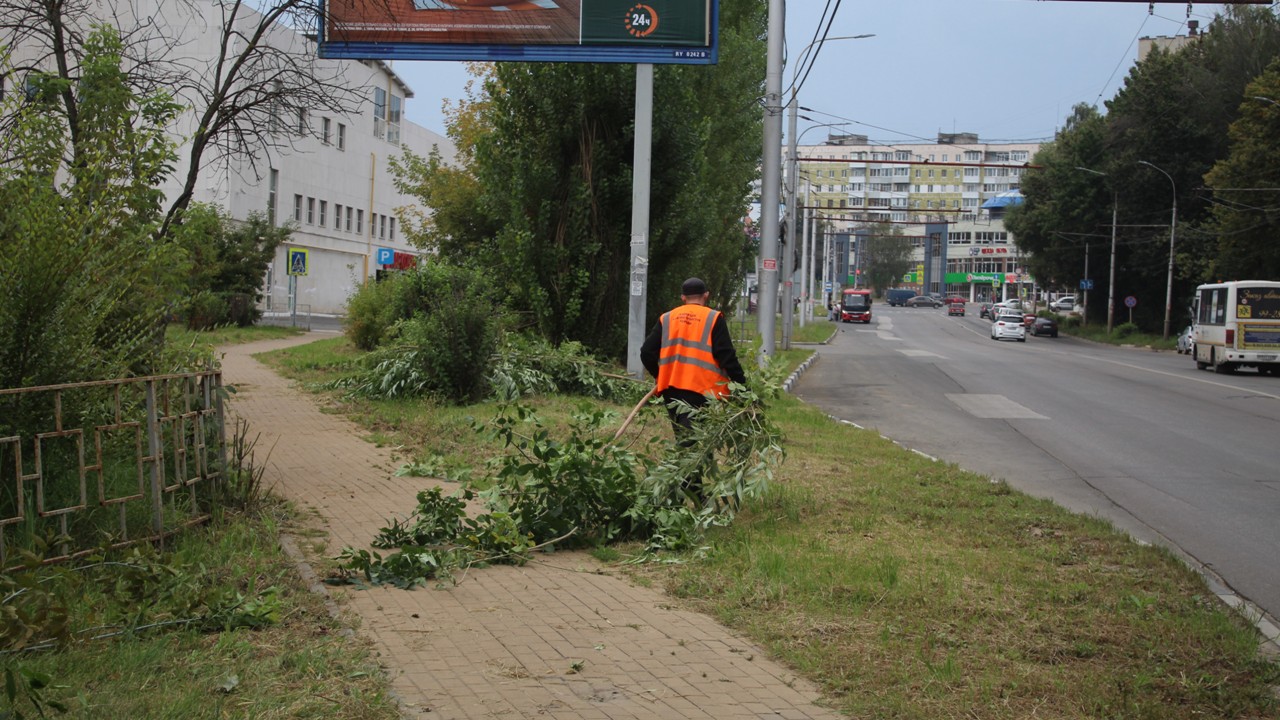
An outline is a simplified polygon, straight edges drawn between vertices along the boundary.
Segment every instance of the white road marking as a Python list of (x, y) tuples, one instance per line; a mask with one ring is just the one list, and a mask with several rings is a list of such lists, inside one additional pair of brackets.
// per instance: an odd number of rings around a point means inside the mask
[(1251, 388), (1247, 388), (1220, 382), (1193, 377), (1189, 377), (1183, 374), (1153, 369), (1115, 360), (1093, 356), (1083, 355), (1076, 356), (1137, 370), (1204, 384), (1265, 397), (1273, 399), (1280, 400), (1280, 396)]
[(997, 419), (1048, 419), (1047, 417), (1034, 412), (1002, 395), (990, 394), (947, 394), (946, 397), (965, 411), (978, 418)]

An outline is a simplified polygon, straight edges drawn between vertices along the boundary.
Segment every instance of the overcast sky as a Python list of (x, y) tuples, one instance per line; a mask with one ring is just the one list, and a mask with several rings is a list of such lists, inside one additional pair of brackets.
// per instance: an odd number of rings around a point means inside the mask
[[(1186, 35), (1188, 3), (1157, 3), (1151, 13), (1147, 2), (1089, 2), (1070, 0), (793, 0), (786, 3), (788, 59), (782, 86), (790, 87), (802, 50), (813, 41), (825, 9), (840, 5), (827, 37), (875, 34), (866, 39), (829, 41), (821, 45), (814, 68), (799, 91), (799, 104), (817, 111), (805, 114), (825, 123), (851, 122), (834, 130), (868, 135), (872, 142), (934, 141), (938, 132), (975, 132), (984, 141), (1037, 141), (1050, 139), (1075, 103), (1099, 104), (1112, 97), (1136, 60), (1138, 37)], [(408, 119), (444, 134), (443, 100), (460, 100), (468, 77), (462, 63), (395, 61), (394, 67), (416, 94), (407, 104)], [(1206, 29), (1223, 6), (1195, 3), (1189, 16)], [(805, 145), (820, 142), (826, 134), (822, 128), (803, 134), (809, 123), (800, 122), (800, 138)]]

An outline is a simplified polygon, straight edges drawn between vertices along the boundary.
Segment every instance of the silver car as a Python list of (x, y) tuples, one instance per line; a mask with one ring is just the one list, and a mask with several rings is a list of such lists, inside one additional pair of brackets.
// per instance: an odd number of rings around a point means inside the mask
[(1177, 338), (1176, 350), (1180, 354), (1194, 354), (1194, 345), (1193, 326), (1187, 326)]
[(1026, 342), (1026, 330), (1022, 314), (1004, 313), (997, 316), (991, 327), (991, 339), (996, 340), (1011, 338), (1021, 342)]

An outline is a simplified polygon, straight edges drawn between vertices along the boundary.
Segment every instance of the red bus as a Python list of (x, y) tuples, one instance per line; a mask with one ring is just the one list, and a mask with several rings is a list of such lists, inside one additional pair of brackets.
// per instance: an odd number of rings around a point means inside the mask
[(872, 295), (869, 289), (845, 289), (842, 294), (840, 313), (841, 322), (855, 322), (870, 323), (872, 318)]

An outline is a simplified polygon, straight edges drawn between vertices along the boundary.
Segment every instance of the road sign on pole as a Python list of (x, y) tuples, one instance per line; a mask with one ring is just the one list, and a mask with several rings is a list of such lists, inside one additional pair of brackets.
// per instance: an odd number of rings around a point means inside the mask
[(308, 275), (309, 265), (309, 250), (301, 248), (288, 248), (287, 253), (287, 274), (290, 276), (304, 276)]

